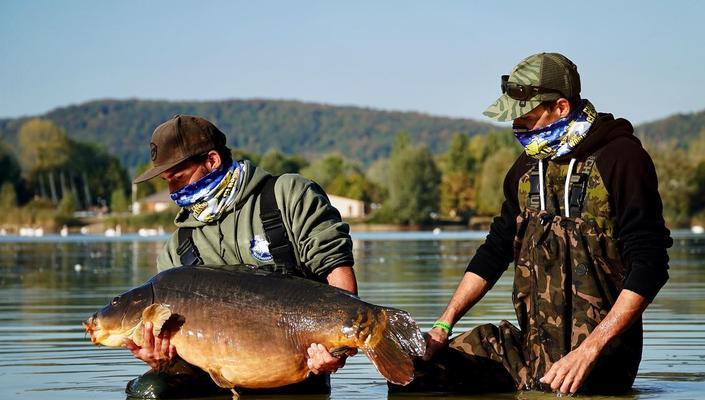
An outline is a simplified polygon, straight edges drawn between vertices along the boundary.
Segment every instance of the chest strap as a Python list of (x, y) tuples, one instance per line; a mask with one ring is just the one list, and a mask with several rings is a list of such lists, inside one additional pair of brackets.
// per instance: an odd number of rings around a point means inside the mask
[(285, 226), (282, 217), (281, 212), (277, 204), (274, 192), (274, 187), (278, 176), (269, 176), (263, 185), (260, 194), (260, 217), (269, 246), (269, 251), (273, 258), (275, 264), (284, 268), (285, 272), (287, 272), (306, 277), (308, 276), (304, 268), (301, 267), (297, 261)]
[(596, 155), (592, 155), (586, 159), (581, 168), (580, 172), (571, 176), (570, 179), (568, 193), (568, 205), (564, 205), (569, 211), (571, 216), (580, 216), (584, 203), (587, 192), (587, 184), (592, 170), (595, 164)]
[(178, 240), (177, 255), (179, 255), (181, 264), (183, 266), (202, 265), (203, 261), (197, 248), (192, 238), (194, 228), (188, 228), (182, 227), (178, 229)]
[[(587, 158), (581, 167), (580, 172), (570, 175), (567, 189), (568, 205), (563, 207), (568, 207), (570, 216), (575, 217), (581, 214), (587, 192), (587, 184), (591, 173), (596, 161), (596, 155), (594, 154)], [(527, 199), (527, 207), (535, 209), (541, 209), (541, 203), (540, 199), (541, 189), (541, 177), (537, 162), (531, 168), (529, 174), (529, 180), (530, 186)], [(569, 169), (574, 165), (571, 163)]]

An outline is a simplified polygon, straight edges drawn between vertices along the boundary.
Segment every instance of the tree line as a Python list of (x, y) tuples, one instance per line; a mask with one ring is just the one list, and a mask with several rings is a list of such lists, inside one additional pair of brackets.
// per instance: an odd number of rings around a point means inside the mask
[[(367, 166), (339, 152), (331, 152), (315, 158), (308, 158), (298, 154), (288, 155), (273, 148), (261, 155), (238, 148), (233, 149), (233, 159), (247, 159), (275, 174), (299, 173), (319, 183), (328, 193), (360, 200), (372, 205), (369, 222), (406, 224), (426, 224), (441, 221), (465, 223), (473, 216), (490, 217), (499, 212), (503, 199), (503, 180), (506, 172), (522, 151), (510, 130), (496, 130), (482, 135), (453, 134), (444, 153), (436, 153), (404, 131), (396, 133), (389, 157), (379, 158)], [(72, 139), (49, 119), (31, 119), (21, 126), (15, 146), (0, 142), (0, 203), (6, 211), (3, 223), (57, 225), (74, 222), (71, 217), (74, 211), (88, 209), (117, 212), (127, 211), (130, 197), (140, 199), (167, 188), (159, 178), (139, 185), (133, 196), (128, 173), (116, 157), (97, 145)], [(656, 165), (664, 208), (664, 215), (670, 227), (683, 227), (692, 224), (705, 224), (705, 129), (686, 146), (674, 141), (643, 140)], [(149, 162), (136, 167), (135, 175), (150, 167)]]

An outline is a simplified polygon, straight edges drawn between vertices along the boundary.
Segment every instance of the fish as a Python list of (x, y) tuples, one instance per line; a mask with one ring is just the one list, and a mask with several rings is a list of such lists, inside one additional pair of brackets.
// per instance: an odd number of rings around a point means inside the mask
[(148, 322), (152, 323), (155, 336), (166, 330), (171, 336), (171, 341), (181, 358), (207, 372), (218, 386), (229, 389), (261, 389), (278, 387), (303, 381), (311, 372), (307, 365), (307, 348), (313, 343), (319, 343), (336, 354), (359, 348), (387, 381), (404, 386), (414, 378), (414, 359), (425, 353), (425, 341), (416, 323), (408, 313), (402, 310), (371, 304), (344, 290), (311, 280), (249, 266), (186, 266), (168, 269), (155, 275), (144, 284), (115, 297), (110, 303), (82, 323), (94, 344), (112, 347), (124, 347), (129, 339), (141, 346), (143, 342), (143, 327)]

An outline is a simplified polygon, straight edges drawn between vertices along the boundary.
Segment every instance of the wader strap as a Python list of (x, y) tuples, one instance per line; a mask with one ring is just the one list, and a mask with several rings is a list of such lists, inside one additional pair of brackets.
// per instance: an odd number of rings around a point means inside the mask
[(530, 183), (530, 187), (527, 199), (527, 206), (534, 209), (540, 209), (540, 190), (541, 192), (539, 171), (535, 163), (531, 168), (529, 178)]
[(569, 195), (569, 206), (570, 215), (574, 217), (580, 216), (584, 203), (587, 192), (587, 183), (591, 172), (595, 164), (596, 159), (596, 155), (591, 155), (586, 159), (581, 168), (580, 172), (572, 176), (570, 180)]
[(178, 236), (178, 242), (177, 253), (180, 258), (181, 265), (186, 266), (199, 265), (203, 264), (203, 261), (198, 250), (193, 241), (192, 236), (194, 228), (183, 228), (178, 228), (177, 234)]
[(294, 273), (298, 272), (299, 275), (306, 276), (305, 271), (299, 266), (294, 254), (282, 216), (277, 204), (274, 192), (274, 187), (278, 176), (269, 176), (263, 185), (260, 194), (260, 218), (262, 222), (265, 234), (269, 243), (269, 251), (276, 265), (284, 267), (285, 272)]

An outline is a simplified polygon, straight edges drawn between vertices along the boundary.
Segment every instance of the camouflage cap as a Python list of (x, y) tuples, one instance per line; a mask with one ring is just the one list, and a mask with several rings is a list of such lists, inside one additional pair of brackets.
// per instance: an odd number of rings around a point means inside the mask
[(540, 53), (529, 56), (516, 65), (509, 76), (508, 82), (554, 90), (561, 93), (540, 93), (527, 100), (517, 100), (504, 93), (482, 113), (487, 116), (498, 121), (511, 121), (527, 113), (539, 105), (542, 101), (556, 100), (561, 97), (569, 99), (578, 98), (580, 93), (580, 78), (574, 63), (564, 56), (558, 53)]

